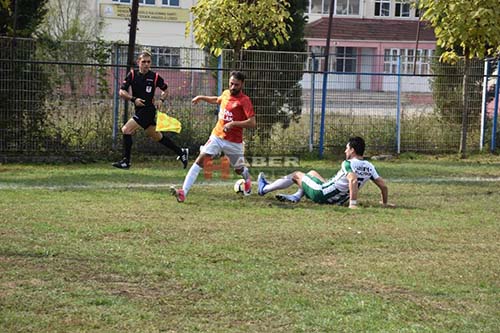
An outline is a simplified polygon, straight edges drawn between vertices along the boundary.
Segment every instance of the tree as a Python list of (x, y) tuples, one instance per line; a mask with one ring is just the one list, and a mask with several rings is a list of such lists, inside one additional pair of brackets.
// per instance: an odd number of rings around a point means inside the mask
[(100, 34), (102, 27), (102, 23), (96, 19), (94, 14), (88, 8), (87, 2), (83, 1), (49, 0), (46, 7), (47, 12), (41, 25), (37, 31), (37, 35), (47, 35), (55, 40), (66, 41), (85, 41), (94, 40), (96, 36)]
[[(250, 93), (257, 113), (259, 117), (259, 136), (265, 140), (270, 134), (269, 128), (279, 121), (286, 128), (291, 120), (299, 116), (301, 109), (301, 96), (302, 90), (298, 82), (302, 79), (302, 71), (306, 56), (295, 53), (305, 51), (304, 28), (306, 20), (305, 12), (307, 4), (307, 0), (259, 0), (238, 0), (200, 0), (196, 6), (191, 9), (194, 15), (193, 25), (195, 41), (203, 48), (209, 51), (216, 56), (220, 55), (223, 49), (233, 49), (233, 54), (224, 54), (224, 67), (231, 67), (243, 69), (247, 72), (246, 90)], [(280, 53), (280, 61), (263, 61), (259, 58), (263, 53), (249, 51), (242, 52), (247, 49), (254, 50), (283, 51), (294, 51), (294, 53)], [(185, 32), (189, 32), (190, 24)]]
[[(288, 1), (284, 0), (199, 0), (197, 4), (191, 8), (194, 18), (192, 23), (193, 33), (195, 41), (201, 48), (206, 49), (216, 56), (220, 55), (223, 49), (233, 49), (235, 53), (235, 58), (239, 60), (241, 50), (250, 48), (257, 45), (266, 45), (270, 43), (274, 45), (282, 44), (285, 40), (289, 39), (289, 27), (285, 21), (290, 17)], [(191, 24), (187, 23), (186, 33), (190, 34)]]
[(422, 19), (430, 22), (434, 29), (438, 45), (446, 51), (441, 55), (440, 61), (451, 63), (455, 63), (459, 58), (456, 50), (461, 50), (464, 57), (464, 68), (462, 84), (462, 101), (463, 105), (462, 120), (462, 132), (460, 146), (460, 152), (463, 158), (466, 157), (466, 148), (469, 108), (469, 92), (471, 91), (470, 68), (471, 59), (481, 59), (489, 55), (500, 54), (500, 15), (498, 15), (498, 1), (484, 0), (420, 0), (419, 8), (423, 10)]
[[(454, 138), (452, 144), (459, 150), (462, 130), (461, 126), (463, 119), (463, 84), (464, 62), (459, 50), (456, 51), (461, 58), (456, 63), (450, 64), (439, 61), (440, 55), (445, 52), (442, 48), (438, 46), (435, 51), (431, 63), (431, 70), (433, 75), (430, 79), (436, 115), (439, 115), (438, 121), (442, 123), (450, 138)], [(482, 96), (483, 70), (484, 61), (472, 58), (468, 77), (469, 87), (468, 94), (470, 101), (480, 101)], [(468, 123), (471, 127), (475, 126), (479, 127), (481, 119), (481, 103), (469, 103), (469, 108), (467, 112), (469, 119)]]
[[(107, 48), (104, 42), (95, 36), (99, 36), (102, 29), (102, 22), (96, 19), (95, 17), (89, 10), (85, 1), (49, 0), (47, 4), (47, 14), (36, 33), (36, 35), (41, 45), (40, 55), (48, 60), (78, 62), (82, 63), (87, 62), (92, 59), (96, 59), (96, 55), (103, 55), (102, 50), (96, 49), (95, 45)], [(72, 94), (75, 95), (77, 90), (77, 82), (81, 79), (79, 74), (83, 73), (84, 69), (80, 66), (70, 65), (59, 66), (64, 74), (62, 77), (55, 75), (56, 85), (65, 82), (69, 83)], [(105, 61), (108, 59), (98, 59), (97, 60)], [(96, 40), (98, 43), (89, 43)], [(97, 77), (103, 77), (103, 73)], [(108, 89), (102, 87), (103, 90)]]
[(290, 38), (278, 45), (255, 45), (252, 49), (264, 51), (275, 51), (271, 54), (280, 61), (261, 61), (262, 53), (258, 52), (249, 52), (244, 54), (244, 65), (248, 73), (249, 79), (246, 85), (247, 89), (252, 92), (252, 97), (256, 111), (259, 116), (259, 136), (264, 139), (270, 135), (270, 128), (278, 122), (284, 128), (288, 127), (291, 121), (299, 119), (302, 108), (302, 88), (299, 83), (302, 79), (304, 64), (307, 58), (306, 49), (306, 43), (304, 37), (304, 30), (307, 19), (305, 15), (308, 0), (290, 0), (288, 9), (290, 16), (284, 21), (290, 28), (289, 32)]
[(35, 53), (36, 45), (32, 40), (26, 38), (31, 36), (41, 21), (45, 13), (44, 7), (46, 0), (0, 0), (0, 35), (7, 36), (0, 39), (0, 58), (3, 59), (0, 71), (6, 75), (1, 80), (7, 83), (4, 89), (0, 90), (0, 128), (4, 130), (0, 132), (0, 151), (11, 150), (20, 150), (24, 146), (38, 141), (45, 119), (45, 113), (43, 107), (46, 92), (46, 78), (39, 64), (29, 62)]
[(45, 4), (48, 0), (0, 0), (0, 35), (20, 37), (31, 37), (33, 33), (41, 22), (46, 12)]

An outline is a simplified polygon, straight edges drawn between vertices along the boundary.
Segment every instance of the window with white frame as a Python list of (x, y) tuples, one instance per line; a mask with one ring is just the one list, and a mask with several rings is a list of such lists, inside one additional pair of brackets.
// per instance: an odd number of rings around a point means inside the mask
[(356, 48), (350, 47), (336, 47), (335, 55), (333, 59), (334, 67), (336, 72), (342, 72), (349, 73), (356, 72), (357, 57), (356, 52)]
[[(359, 15), (360, 11), (360, 0), (336, 0), (334, 4), (334, 10), (335, 8), (334, 15)], [(328, 14), (331, 0), (312, 0), (308, 3), (310, 3), (309, 13), (316, 14)]]
[[(330, 51), (330, 53), (328, 71), (343, 72), (349, 73), (352, 72), (356, 72), (357, 59), (356, 48), (350, 47), (336, 47), (335, 49)], [(313, 71), (323, 71), (325, 62), (325, 46), (309, 46), (309, 52), (313, 53), (314, 57), (309, 57), (307, 64), (307, 69)]]
[[(155, 5), (155, 0), (139, 0), (139, 4)], [(112, 0), (113, 2), (126, 3), (128, 4), (131, 3), (131, 0)]]
[(160, 66), (173, 67), (177, 67), (181, 65), (180, 54), (180, 48), (166, 47), (151, 47), (152, 61), (152, 66)]
[(395, 16), (398, 17), (409, 17), (410, 15), (410, 4), (408, 0), (395, 0)]
[(162, 0), (162, 5), (167, 6), (172, 6), (179, 7), (179, 0)]
[(325, 14), (329, 13), (329, 6), (330, 0), (311, 0), (310, 3), (310, 13), (317, 14)]
[(313, 54), (314, 56), (309, 57), (307, 63), (307, 70), (314, 71), (323, 71), (324, 69), (324, 57), (325, 47), (323, 46), (309, 46), (309, 52)]
[(359, 15), (360, 0), (336, 0), (336, 14), (339, 15)]
[(374, 15), (377, 16), (390, 16), (390, 12), (391, 0), (376, 0), (375, 3), (375, 10)]
[(433, 54), (433, 50), (421, 49), (417, 49), (415, 55), (415, 49), (384, 49), (384, 73), (397, 74), (398, 72), (398, 58), (401, 58), (401, 74), (429, 74), (430, 72), (431, 58)]

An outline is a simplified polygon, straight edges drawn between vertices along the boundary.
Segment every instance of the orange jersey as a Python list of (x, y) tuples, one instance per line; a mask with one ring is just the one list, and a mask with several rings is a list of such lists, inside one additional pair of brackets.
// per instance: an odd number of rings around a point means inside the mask
[(220, 106), (217, 123), (212, 132), (213, 135), (225, 140), (237, 143), (243, 143), (243, 128), (236, 126), (231, 128), (228, 132), (224, 132), (223, 129), (224, 125), (232, 121), (243, 121), (255, 116), (255, 115), (252, 103), (249, 97), (242, 92), (241, 92), (236, 96), (232, 96), (229, 90), (225, 90), (222, 95), (217, 98), (217, 102)]

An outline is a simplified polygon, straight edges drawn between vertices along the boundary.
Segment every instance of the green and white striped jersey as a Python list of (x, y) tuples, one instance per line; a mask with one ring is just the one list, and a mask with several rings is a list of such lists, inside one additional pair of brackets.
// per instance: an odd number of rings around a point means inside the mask
[(377, 172), (373, 164), (365, 160), (362, 160), (355, 158), (343, 161), (341, 168), (336, 175), (323, 184), (323, 188), (330, 187), (327, 185), (333, 185), (338, 191), (343, 192), (349, 192), (349, 183), (346, 175), (350, 172), (354, 172), (357, 176), (358, 185), (358, 189), (362, 188), (369, 179), (374, 180), (380, 177)]

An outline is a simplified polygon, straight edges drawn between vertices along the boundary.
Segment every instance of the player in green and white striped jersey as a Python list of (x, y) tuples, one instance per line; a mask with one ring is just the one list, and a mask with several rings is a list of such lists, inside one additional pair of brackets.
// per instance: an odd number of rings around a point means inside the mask
[(279, 194), (275, 196), (279, 201), (299, 202), (304, 195), (311, 200), (317, 203), (321, 203), (341, 205), (349, 201), (349, 208), (356, 208), (358, 192), (368, 180), (372, 180), (379, 188), (381, 192), (381, 202), (384, 206), (388, 206), (388, 189), (383, 179), (378, 174), (373, 164), (363, 159), (365, 144), (364, 140), (360, 137), (354, 137), (349, 139), (345, 151), (346, 160), (342, 162), (341, 168), (333, 178), (326, 180), (317, 172), (312, 170), (307, 173), (296, 171), (272, 183), (268, 183), (263, 173), (260, 173), (258, 179), (258, 194), (262, 196), (270, 192), (287, 188), (294, 184), (298, 185), (299, 189), (296, 193), (291, 195)]

